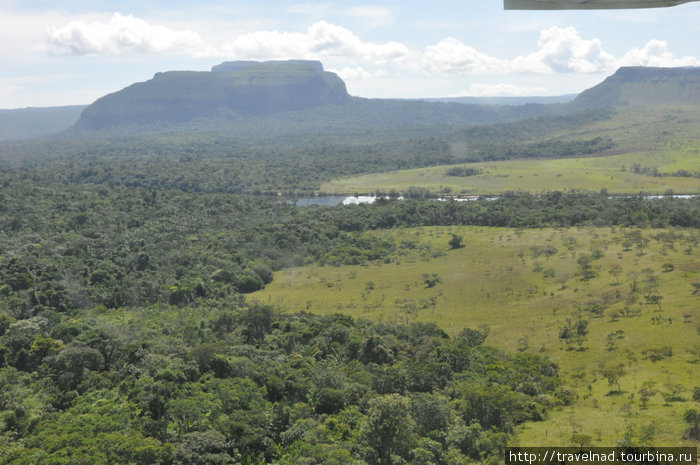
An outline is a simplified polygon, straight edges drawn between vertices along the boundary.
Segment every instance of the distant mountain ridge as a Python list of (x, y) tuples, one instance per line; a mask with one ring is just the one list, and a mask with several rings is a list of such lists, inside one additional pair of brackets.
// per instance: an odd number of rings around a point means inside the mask
[(645, 67), (623, 67), (599, 84), (581, 93), (571, 104), (575, 109), (620, 106), (668, 105), (672, 104), (687, 105), (700, 105), (700, 67), (663, 68)]
[(275, 61), (275, 60), (263, 62), (239, 60), (228, 62), (224, 62), (211, 68), (211, 72), (218, 72), (227, 73), (236, 72), (260, 65), (269, 66), (274, 66), (281, 70), (282, 69), (295, 67), (304, 68), (309, 68), (323, 74), (324, 70), (323, 64), (319, 61), (313, 60), (293, 60)]
[(186, 122), (199, 117), (220, 113), (224, 114), (263, 115), (281, 111), (298, 110), (321, 105), (345, 103), (349, 98), (344, 82), (334, 73), (324, 71), (320, 62), (312, 61), (293, 60), (287, 61), (252, 62), (246, 61), (223, 63), (212, 68), (212, 72), (176, 71), (158, 73), (149, 81), (134, 84), (117, 92), (104, 96), (85, 109), (76, 125), (80, 129), (98, 129), (132, 123), (138, 124), (158, 122)]
[(578, 94), (566, 94), (557, 96), (494, 96), (472, 97), (474, 96), (460, 97), (428, 98), (421, 98), (420, 100), (431, 102), (442, 102), (467, 104), (488, 105), (514, 105), (539, 104), (568, 103), (575, 99)]
[(342, 79), (332, 72), (325, 71), (321, 62), (304, 60), (258, 62), (246, 61), (225, 62), (213, 67), (210, 72), (176, 71), (158, 73), (149, 81), (134, 84), (97, 100), (84, 111), (73, 129), (82, 133), (95, 131), (126, 134), (180, 131), (221, 131), (246, 137), (272, 137), (291, 134), (359, 133), (376, 132), (399, 128), (404, 131), (427, 128), (440, 129), (504, 122), (558, 112), (562, 109), (543, 105), (523, 105), (519, 108), (503, 106), (448, 103), (433, 103), (416, 100), (384, 99), (367, 99), (350, 96)]
[(169, 131), (224, 131), (229, 133), (274, 136), (297, 133), (321, 134), (328, 131), (360, 134), (366, 131), (380, 131), (390, 128), (455, 128), (506, 122), (540, 116), (569, 114), (595, 108), (658, 105), (700, 105), (700, 68), (667, 68), (623, 67), (599, 84), (581, 93), (573, 100), (571, 95), (555, 97), (409, 99), (368, 99), (350, 96), (342, 79), (335, 74), (325, 71), (321, 62), (304, 60), (262, 62), (248, 61), (225, 62), (213, 67), (210, 72), (176, 71), (157, 73), (151, 80), (135, 84), (101, 98), (89, 106), (33, 108), (0, 111), (0, 140), (36, 137), (63, 131), (73, 125), (73, 130), (84, 133), (104, 130), (117, 134), (126, 134)]
[[(360, 99), (350, 96), (342, 79), (333, 73), (325, 71), (321, 62), (301, 60), (263, 62), (247, 61), (226, 62), (215, 66), (209, 72), (175, 71), (158, 73), (149, 81), (135, 84), (98, 100), (83, 112), (75, 128), (91, 130), (129, 125), (145, 125), (157, 123), (185, 123), (204, 118), (203, 125), (221, 126), (222, 121), (233, 121), (242, 117), (275, 115), (290, 111), (304, 111), (304, 119), (314, 118), (315, 109), (333, 104), (343, 108), (336, 111), (318, 110), (326, 120), (318, 124), (344, 126), (334, 119), (345, 118), (365, 120), (368, 128), (394, 124), (389, 119), (395, 117), (409, 126), (452, 124), (468, 126), (503, 122), (543, 115), (563, 114), (594, 108), (634, 105), (700, 104), (700, 68), (667, 68), (623, 67), (599, 84), (583, 92), (569, 103), (528, 103), (512, 105), (516, 101), (483, 100), (473, 103), (468, 100), (457, 100), (458, 108), (454, 100), (439, 99), (419, 105), (417, 100)], [(426, 112), (426, 105), (438, 105), (437, 110)], [(360, 106), (363, 112), (360, 116), (350, 113)], [(362, 105), (347, 105), (358, 100), (364, 100)], [(382, 118), (376, 119), (374, 115), (383, 114)], [(427, 113), (434, 115), (427, 119)]]
[(86, 107), (85, 105), (74, 105), (72, 106), (42, 107), (34, 107), (14, 109), (0, 109), (0, 140), (25, 139), (44, 136), (53, 133), (64, 131), (73, 125), (78, 119), (81, 113)]

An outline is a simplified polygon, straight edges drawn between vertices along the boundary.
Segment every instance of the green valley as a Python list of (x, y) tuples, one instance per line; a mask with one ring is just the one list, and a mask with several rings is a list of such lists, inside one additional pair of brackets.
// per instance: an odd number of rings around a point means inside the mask
[[(473, 163), (457, 165), (438, 166), (371, 174), (334, 180), (322, 184), (320, 190), (329, 193), (367, 193), (396, 191), (407, 192), (411, 187), (427, 189), (435, 195), (493, 195), (513, 190), (538, 193), (554, 190), (576, 190), (599, 191), (604, 189), (611, 194), (635, 194), (641, 192), (663, 194), (668, 192), (694, 194), (700, 192), (700, 173), (698, 166), (700, 143), (696, 129), (700, 123), (700, 114), (696, 107), (657, 107), (641, 111), (618, 110), (607, 119), (570, 127), (564, 131), (553, 129), (547, 137), (560, 142), (583, 140), (593, 135), (610, 140), (610, 148), (585, 154), (573, 150), (556, 156), (548, 155), (546, 144), (526, 144), (504, 149), (513, 152), (513, 160), (478, 162), (478, 148)], [(450, 175), (450, 168), (471, 168), (477, 172), (469, 176)], [(462, 141), (455, 136), (452, 142), (456, 149), (469, 146), (469, 137)], [(519, 128), (517, 122), (506, 126), (500, 133)]]
[[(684, 426), (677, 421), (694, 391), (700, 346), (687, 342), (698, 341), (698, 295), (695, 284), (700, 278), (697, 230), (672, 229), (644, 230), (633, 228), (568, 228), (526, 230), (502, 228), (429, 227), (368, 234), (378, 240), (390, 239), (398, 245), (395, 252), (379, 262), (359, 265), (311, 266), (280, 271), (271, 285), (250, 296), (254, 301), (274, 305), (289, 312), (305, 311), (323, 314), (344, 313), (381, 322), (435, 322), (448, 333), (457, 334), (463, 327), (488, 328), (488, 342), (509, 352), (544, 354), (558, 363), (575, 399), (570, 407), (557, 408), (545, 422), (528, 424), (519, 434), (521, 444), (569, 443), (573, 434), (588, 434), (596, 445), (620, 444), (631, 430), (635, 436), (650, 426), (654, 443), (676, 444)], [(464, 246), (452, 250), (448, 243), (455, 235), (460, 237)], [(650, 385), (654, 394), (640, 401), (640, 388)], [(660, 429), (653, 424), (677, 425)], [(619, 370), (615, 376), (607, 373), (614, 368)]]
[[(700, 183), (700, 74), (696, 68), (624, 68), (567, 103), (503, 105), (360, 98), (348, 95), (343, 81), (316, 61), (226, 62), (207, 71), (169, 71), (101, 98), (91, 106), (8, 112), (0, 116), (14, 120), (0, 141), (0, 465), (493, 465), (502, 463), (507, 446), (692, 446), (700, 440)], [(325, 193), (380, 193), (371, 204), (301, 207), (296, 201)], [(70, 130), (49, 134), (76, 120)]]

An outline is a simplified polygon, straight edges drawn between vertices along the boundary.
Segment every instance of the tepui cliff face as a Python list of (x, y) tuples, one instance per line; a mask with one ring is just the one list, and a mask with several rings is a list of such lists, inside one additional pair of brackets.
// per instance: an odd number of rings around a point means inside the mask
[(321, 62), (292, 60), (260, 62), (245, 61), (227, 62), (213, 67), (210, 72), (176, 71), (157, 73), (151, 80), (134, 84), (114, 93), (104, 96), (85, 109), (76, 125), (79, 129), (98, 129), (117, 126), (161, 122), (187, 122), (199, 117), (220, 114), (260, 115), (332, 104), (343, 104), (350, 98), (343, 81), (336, 74), (324, 71)]
[[(352, 100), (342, 79), (332, 72), (326, 72), (319, 61), (290, 60), (261, 62), (249, 61), (226, 62), (215, 66), (209, 72), (173, 71), (158, 73), (150, 80), (134, 84), (99, 99), (84, 110), (74, 128), (87, 131), (115, 128), (161, 128), (171, 123), (188, 123), (203, 118), (210, 124), (222, 121), (232, 125), (230, 117), (262, 116), (297, 110), (312, 110), (305, 118), (317, 118), (316, 108), (331, 105), (345, 105)], [(623, 67), (599, 84), (583, 92), (572, 102), (558, 106), (534, 105), (508, 108), (492, 106), (432, 103), (395, 100), (367, 100), (359, 111), (363, 115), (352, 114), (371, 126), (387, 124), (387, 118), (392, 120), (438, 124), (459, 121), (463, 125), (486, 124), (520, 119), (541, 115), (574, 113), (582, 110), (609, 107), (668, 105), (700, 105), (700, 68), (669, 68)]]
[(700, 67), (673, 68), (633, 67), (622, 67), (599, 84), (581, 93), (572, 103), (574, 107), (593, 108), (611, 106), (631, 106), (666, 105), (695, 105), (700, 104)]

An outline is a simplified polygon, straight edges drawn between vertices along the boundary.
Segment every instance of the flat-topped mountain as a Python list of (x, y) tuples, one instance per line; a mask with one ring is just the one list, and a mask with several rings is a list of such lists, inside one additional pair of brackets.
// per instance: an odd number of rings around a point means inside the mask
[(306, 69), (314, 70), (319, 73), (324, 73), (324, 67), (320, 61), (312, 60), (297, 60), (275, 61), (269, 61), (263, 62), (239, 60), (238, 61), (224, 62), (211, 68), (211, 72), (216, 72), (229, 73), (236, 72), (251, 68), (262, 65), (267, 69), (259, 68), (257, 70), (268, 71), (273, 68), (279, 72), (293, 72)]
[(537, 101), (528, 100), (507, 101), (495, 99), (440, 99), (432, 101), (385, 99), (367, 99), (350, 96), (342, 79), (332, 72), (325, 71), (321, 62), (301, 60), (263, 62), (247, 61), (226, 62), (215, 66), (209, 72), (177, 71), (158, 73), (149, 81), (137, 83), (99, 99), (84, 110), (74, 128), (82, 132), (101, 130), (123, 134), (169, 131), (222, 131), (236, 134), (273, 136), (307, 133), (358, 133), (396, 128), (414, 130), (419, 128), (446, 129), (507, 122), (540, 116), (554, 116), (610, 106), (700, 105), (700, 68), (663, 68), (623, 67), (599, 84), (583, 92), (571, 102), (565, 103), (569, 96)]
[(611, 106), (623, 106), (632, 105), (636, 106), (653, 105), (695, 105), (700, 104), (700, 67), (668, 68), (638, 67), (623, 67), (599, 84), (581, 93), (572, 103), (575, 108), (591, 108)]
[(247, 135), (264, 133), (265, 137), (296, 133), (306, 133), (381, 131), (388, 128), (460, 127), (509, 121), (562, 111), (545, 105), (524, 105), (520, 108), (502, 106), (449, 103), (433, 103), (415, 100), (383, 99), (367, 99), (350, 96), (342, 79), (332, 72), (325, 71), (321, 62), (305, 60), (259, 62), (251, 61), (225, 62), (215, 66), (209, 72), (177, 71), (158, 73), (150, 80), (135, 84), (101, 98), (85, 109), (74, 128), (81, 131), (105, 130), (116, 133), (142, 133), (176, 130), (181, 131), (211, 130)]
[(199, 117), (218, 114), (239, 114), (262, 115), (291, 110), (299, 110), (321, 105), (345, 103), (349, 97), (344, 83), (336, 74), (324, 71), (320, 62), (312, 61), (291, 60), (262, 62), (240, 61), (223, 63), (212, 68), (211, 72), (177, 71), (158, 73), (149, 81), (134, 84), (126, 88), (98, 99), (83, 112), (76, 126), (82, 129), (97, 129), (128, 124), (137, 124), (159, 122), (186, 122)]

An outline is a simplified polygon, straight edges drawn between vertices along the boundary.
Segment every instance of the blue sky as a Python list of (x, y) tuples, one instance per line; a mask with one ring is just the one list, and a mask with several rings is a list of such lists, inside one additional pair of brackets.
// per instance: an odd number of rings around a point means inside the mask
[(346, 81), (350, 94), (366, 97), (428, 97), (506, 95), (557, 95), (577, 92), (596, 84), (623, 65), (664, 66), (700, 66), (700, 1), (670, 8), (635, 10), (577, 11), (504, 11), (500, 0), (458, 1), (304, 2), (199, 0), (195, 2), (151, 0), (131, 1), (38, 1), (0, 0), (0, 108), (86, 104), (105, 94), (151, 78), (155, 72), (179, 69), (205, 70), (223, 61), (305, 58), (322, 60), (327, 70), (335, 71)]

